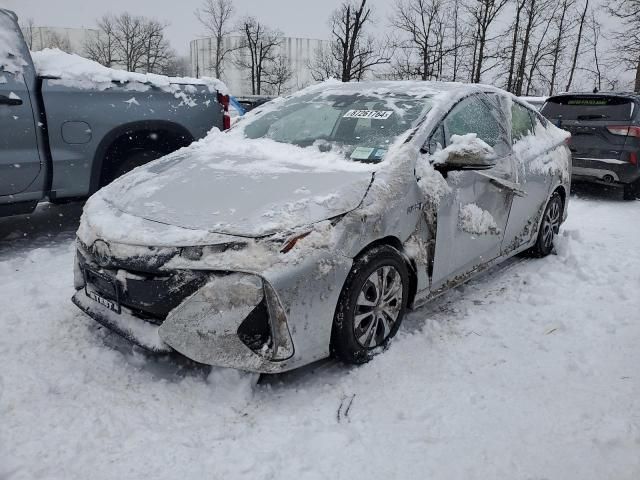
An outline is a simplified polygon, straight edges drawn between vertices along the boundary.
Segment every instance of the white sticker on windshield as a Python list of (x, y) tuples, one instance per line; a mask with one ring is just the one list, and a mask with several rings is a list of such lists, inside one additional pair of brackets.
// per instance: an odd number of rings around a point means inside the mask
[(356, 147), (352, 153), (350, 157), (351, 159), (358, 160), (367, 160), (374, 150), (374, 148), (362, 147)]
[(354, 118), (373, 119), (386, 120), (392, 115), (393, 111), (365, 110), (349, 110), (344, 114), (343, 118)]

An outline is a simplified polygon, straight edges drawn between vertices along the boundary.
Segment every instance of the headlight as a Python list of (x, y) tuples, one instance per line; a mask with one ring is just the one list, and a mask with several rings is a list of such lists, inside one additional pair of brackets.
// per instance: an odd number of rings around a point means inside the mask
[(229, 251), (238, 251), (247, 247), (247, 242), (230, 242), (226, 243), (207, 246), (194, 246), (181, 248), (180, 252), (180, 256), (188, 260), (195, 261), (199, 260), (204, 256), (211, 254), (217, 254)]
[(279, 253), (287, 253), (294, 248), (298, 241), (304, 238), (310, 234), (313, 231), (311, 230), (295, 234), (286, 239), (281, 248)]

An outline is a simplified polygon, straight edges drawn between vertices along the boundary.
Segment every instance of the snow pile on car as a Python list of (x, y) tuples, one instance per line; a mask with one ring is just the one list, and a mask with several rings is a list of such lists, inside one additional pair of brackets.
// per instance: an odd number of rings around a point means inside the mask
[(470, 234), (480, 235), (493, 234), (498, 235), (500, 231), (492, 215), (488, 211), (484, 210), (475, 204), (468, 204), (461, 207), (459, 213), (459, 225), (462, 230)]
[(530, 171), (544, 175), (561, 174), (563, 182), (568, 182), (570, 174), (570, 152), (567, 148), (564, 154), (551, 154), (552, 150), (556, 147), (569, 139), (572, 134), (555, 126), (549, 122), (537, 121), (534, 128), (534, 132), (520, 139), (513, 147), (516, 161), (521, 169), (529, 168)]
[(206, 78), (172, 77), (150, 73), (144, 74), (106, 67), (94, 61), (82, 57), (78, 55), (66, 53), (58, 49), (44, 49), (44, 50), (31, 53), (34, 64), (39, 76), (55, 78), (55, 83), (69, 87), (84, 89), (106, 90), (119, 84), (126, 89), (136, 91), (144, 91), (154, 87), (174, 94), (181, 90), (181, 86), (185, 85), (185, 90), (189, 93), (189, 87), (197, 85), (206, 86), (210, 92), (228, 93), (228, 89), (222, 81), (214, 78)]
[(435, 164), (442, 164), (446, 163), (448, 159), (458, 157), (467, 157), (488, 158), (494, 154), (494, 149), (484, 141), (478, 137), (477, 133), (470, 133), (463, 135), (452, 135), (450, 140), (451, 144), (445, 148), (437, 151), (431, 156)]
[[(10, 73), (18, 73), (22, 72), (23, 67), (28, 64), (21, 55), (21, 40), (16, 31), (13, 23), (6, 14), (0, 12), (0, 70)], [(4, 76), (0, 76), (0, 83), (4, 83)]]

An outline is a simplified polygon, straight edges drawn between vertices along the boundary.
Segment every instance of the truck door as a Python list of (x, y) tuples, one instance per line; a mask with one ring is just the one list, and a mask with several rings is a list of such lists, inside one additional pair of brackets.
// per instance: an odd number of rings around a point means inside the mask
[(27, 190), (37, 177), (42, 167), (37, 147), (36, 124), (29, 93), (28, 82), (35, 88), (35, 74), (23, 39), (17, 30), (17, 25), (14, 19), (5, 12), (0, 11), (0, 37), (4, 44), (0, 50), (0, 196), (17, 194)]

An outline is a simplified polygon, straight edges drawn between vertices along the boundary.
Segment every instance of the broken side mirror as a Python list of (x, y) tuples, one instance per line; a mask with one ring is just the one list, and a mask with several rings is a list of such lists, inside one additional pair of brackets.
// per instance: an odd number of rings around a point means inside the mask
[(450, 144), (445, 148), (433, 154), (433, 165), (435, 169), (447, 171), (460, 170), (482, 170), (489, 169), (495, 166), (497, 159), (493, 148), (477, 136), (476, 132), (463, 135), (451, 135)]

